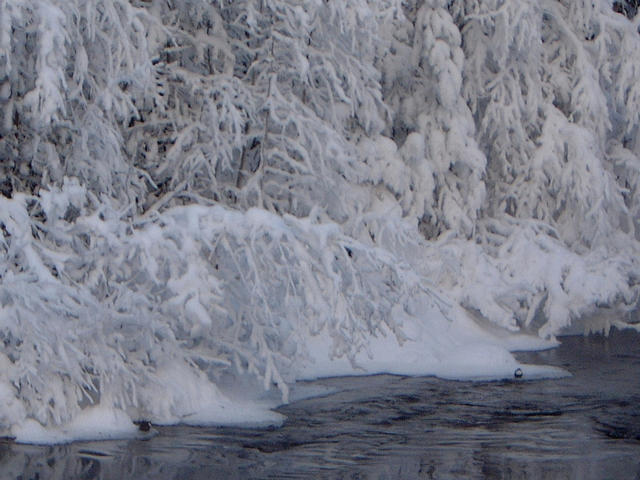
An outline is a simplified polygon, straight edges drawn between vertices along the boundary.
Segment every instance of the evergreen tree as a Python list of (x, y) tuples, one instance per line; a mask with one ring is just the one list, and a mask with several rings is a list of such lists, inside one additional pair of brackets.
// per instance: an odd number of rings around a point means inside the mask
[[(213, 393), (220, 378), (247, 371), (283, 393), (308, 355), (304, 341), (313, 335), (328, 331), (334, 356), (352, 359), (368, 348), (371, 338), (391, 330), (401, 344), (407, 337), (401, 318), (420, 317), (422, 305), (436, 305), (443, 317), (455, 320), (474, 312), (502, 327), (551, 337), (575, 320), (605, 307), (625, 315), (616, 325), (636, 327), (628, 313), (638, 309), (640, 189), (640, 43), (636, 2), (529, 0), (356, 0), (345, 2), (278, 0), (3, 0), (0, 5), (0, 332), (5, 349), (0, 354), (0, 397), (8, 406), (0, 415), (3, 433), (22, 419), (33, 418), (45, 425), (65, 423), (89, 403), (107, 404), (167, 422), (182, 418), (192, 406), (162, 372), (171, 371)], [(609, 329), (609, 320), (587, 328)]]

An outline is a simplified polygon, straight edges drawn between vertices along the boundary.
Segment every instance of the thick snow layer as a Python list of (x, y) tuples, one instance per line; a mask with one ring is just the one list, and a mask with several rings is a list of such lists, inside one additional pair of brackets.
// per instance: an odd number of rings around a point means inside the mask
[(134, 437), (139, 434), (138, 429), (126, 413), (119, 409), (96, 406), (86, 408), (67, 424), (55, 427), (45, 427), (34, 419), (27, 419), (20, 423), (13, 426), (11, 433), (17, 442), (42, 444), (61, 443), (84, 440), (105, 440), (109, 439)]
[(353, 359), (333, 358), (328, 347), (332, 342), (326, 331), (308, 339), (307, 344), (312, 360), (304, 366), (300, 374), (301, 378), (308, 379), (332, 376), (377, 374), (382, 373), (417, 376), (435, 375), (441, 378), (463, 380), (494, 380), (514, 378), (514, 371), (520, 367), (526, 379), (556, 378), (570, 375), (565, 370), (549, 366), (520, 364), (509, 351), (546, 349), (555, 346), (556, 342), (542, 340), (538, 336), (516, 335), (509, 339), (486, 332), (463, 313), (453, 321), (444, 317), (434, 305), (425, 306), (424, 317), (419, 318), (403, 315), (403, 330), (408, 337), (401, 345), (387, 327), (382, 327), (370, 341), (366, 348), (356, 354)]
[(640, 39), (637, 22), (614, 12), (611, 1), (512, 0), (508, 1), (341, 1), (133, 2), (122, 0), (73, 0), (1, 0), (0, 9), (0, 273), (0, 434), (23, 441), (50, 442), (135, 435), (134, 419), (162, 423), (278, 425), (283, 418), (271, 408), (290, 399), (296, 379), (386, 372), (463, 379), (508, 379), (520, 368), (525, 379), (565, 375), (557, 369), (518, 364), (511, 351), (554, 347), (555, 336), (565, 331), (607, 331), (612, 325), (640, 329), (633, 315), (640, 307)]
[[(284, 418), (272, 409), (289, 396), (289, 387), (295, 380), (330, 376), (374, 374), (429, 375), (461, 380), (513, 378), (516, 369), (522, 369), (524, 379), (552, 378), (568, 374), (556, 368), (518, 364), (510, 351), (552, 348), (557, 342), (521, 331), (513, 317), (502, 322), (462, 306), (492, 305), (494, 316), (506, 311), (496, 304), (496, 292), (502, 302), (517, 301), (522, 292), (504, 287), (499, 272), (473, 244), (456, 242), (406, 244), (410, 262), (390, 249), (407, 225), (381, 236), (378, 246), (356, 240), (336, 224), (311, 218), (281, 217), (260, 209), (239, 212), (220, 207), (191, 206), (169, 209), (158, 220), (131, 233), (114, 230), (112, 224), (95, 216), (77, 218), (68, 234), (81, 233), (84, 225), (101, 234), (95, 244), (111, 254), (94, 258), (95, 265), (135, 281), (135, 290), (121, 284), (114, 306), (106, 309), (96, 306), (86, 291), (56, 285), (46, 264), (54, 261), (71, 274), (70, 257), (50, 251), (44, 263), (29, 244), (25, 248), (34, 265), (35, 278), (8, 271), (14, 282), (3, 286), (5, 307), (0, 313), (5, 330), (6, 354), (0, 354), (0, 397), (5, 405), (0, 418), (5, 434), (21, 442), (50, 443), (92, 438), (101, 439), (137, 434), (132, 420), (147, 420), (155, 424), (230, 425), (279, 425)], [(14, 220), (25, 213), (20, 197), (6, 203), (6, 224), (17, 237), (25, 227)], [(540, 263), (560, 257), (558, 244), (539, 251)], [(67, 197), (47, 194), (47, 209), (63, 208)], [(581, 256), (562, 257), (567, 272), (584, 264)], [(511, 249), (512, 264), (518, 261), (517, 254), (530, 255), (531, 249)], [(261, 398), (260, 391), (279, 390), (280, 398)], [(24, 294), (35, 280), (42, 288), (28, 297)], [(46, 317), (47, 308), (55, 308), (56, 317)], [(431, 284), (432, 277), (449, 292)]]

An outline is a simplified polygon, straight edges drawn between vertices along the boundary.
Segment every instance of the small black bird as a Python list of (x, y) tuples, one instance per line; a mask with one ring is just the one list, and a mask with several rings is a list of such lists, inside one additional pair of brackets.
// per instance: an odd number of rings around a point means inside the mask
[(150, 431), (151, 427), (151, 423), (148, 421), (140, 421), (138, 424), (139, 431), (146, 432)]

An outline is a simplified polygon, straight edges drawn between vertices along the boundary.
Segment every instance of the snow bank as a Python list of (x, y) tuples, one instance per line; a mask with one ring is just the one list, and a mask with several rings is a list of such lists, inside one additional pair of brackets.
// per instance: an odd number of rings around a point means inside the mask
[[(556, 369), (518, 364), (509, 350), (551, 348), (555, 341), (519, 332), (517, 326), (476, 320), (455, 298), (468, 283), (460, 283), (448, 293), (432, 285), (430, 276), (434, 268), (470, 271), (469, 265), (452, 265), (454, 257), (466, 262), (465, 249), (454, 242), (440, 245), (413, 244), (411, 263), (382, 246), (398, 239), (392, 234), (375, 246), (346, 235), (339, 225), (314, 218), (281, 217), (256, 208), (243, 213), (220, 207), (189, 206), (171, 209), (136, 230), (116, 228), (106, 215), (81, 216), (72, 223), (60, 223), (58, 235), (79, 238), (92, 233), (94, 241), (83, 258), (93, 258), (90, 265), (66, 251), (37, 251), (27, 240), (22, 246), (26, 260), (35, 262), (27, 273), (8, 271), (0, 291), (4, 304), (0, 317), (6, 353), (1, 355), (0, 394), (5, 406), (1, 419), (3, 434), (22, 442), (49, 443), (93, 438), (103, 439), (137, 434), (132, 420), (146, 420), (156, 424), (231, 425), (279, 425), (284, 419), (271, 409), (288, 399), (289, 387), (296, 379), (381, 373), (429, 375), (458, 379), (510, 379), (519, 367), (527, 378), (557, 377), (566, 373)], [(28, 226), (14, 220), (24, 218), (25, 198), (5, 199), (5, 226), (18, 238)], [(55, 282), (50, 264), (74, 278), (85, 276), (87, 289)], [(46, 194), (48, 212), (62, 211), (69, 198), (62, 193), (55, 202)], [(248, 375), (257, 381), (234, 393), (234, 385)], [(260, 392), (274, 388), (280, 392), (280, 398), (263, 399)], [(498, 284), (495, 280), (480, 287), (488, 299)], [(77, 248), (87, 248), (86, 243), (70, 242)]]
[[(505, 346), (515, 349), (540, 349), (553, 347), (557, 343), (526, 335), (515, 335), (509, 340), (484, 330), (463, 312), (453, 321), (443, 315), (435, 304), (426, 305), (421, 317), (402, 314), (401, 324), (406, 337), (401, 344), (388, 327), (382, 326), (366, 347), (351, 359), (334, 356), (331, 337), (326, 329), (314, 335), (308, 333), (303, 342), (307, 354), (296, 371), (296, 379), (304, 380), (333, 376), (366, 375), (384, 373), (418, 376), (434, 375), (441, 378), (459, 380), (490, 380), (513, 379), (517, 368), (523, 371), (523, 380), (559, 378), (570, 374), (564, 370), (549, 366), (520, 364)], [(85, 407), (68, 422), (60, 425), (45, 425), (24, 415), (24, 408), (12, 418), (7, 415), (15, 401), (10, 387), (0, 384), (0, 398), (5, 406), (5, 422), (11, 423), (10, 436), (19, 443), (50, 444), (89, 440), (105, 440), (119, 438), (143, 438), (150, 433), (140, 431), (133, 421), (143, 418), (157, 425), (187, 424), (197, 426), (214, 425), (237, 426), (279, 426), (286, 418), (272, 410), (282, 402), (279, 396), (261, 394), (255, 383), (249, 380), (222, 390), (202, 376), (180, 365), (167, 365), (157, 371), (158, 385), (140, 395), (141, 408), (130, 407), (125, 411), (108, 403)], [(302, 398), (327, 392), (322, 390), (307, 392)]]
[(46, 427), (33, 419), (26, 419), (12, 427), (11, 433), (17, 442), (26, 443), (44, 444), (63, 443), (74, 441), (91, 440), (105, 440), (117, 438), (133, 438), (139, 433), (137, 428), (127, 414), (119, 409), (96, 406), (87, 408), (81, 412), (69, 423), (53, 427)]
[(403, 313), (401, 322), (406, 338), (401, 344), (387, 328), (382, 328), (370, 341), (366, 349), (359, 352), (352, 361), (332, 356), (330, 348), (332, 338), (324, 331), (306, 341), (312, 360), (303, 366), (300, 377), (306, 380), (332, 376), (364, 375), (385, 373), (401, 375), (420, 376), (434, 375), (441, 378), (459, 380), (490, 380), (513, 379), (515, 370), (521, 368), (526, 379), (558, 378), (570, 375), (566, 371), (555, 367), (540, 365), (528, 365), (519, 363), (510, 352), (517, 350), (536, 350), (553, 348), (557, 342), (530, 335), (512, 335), (508, 337), (485, 330), (479, 326), (461, 309), (454, 320), (445, 317), (435, 304), (422, 304), (421, 316), (417, 317)]

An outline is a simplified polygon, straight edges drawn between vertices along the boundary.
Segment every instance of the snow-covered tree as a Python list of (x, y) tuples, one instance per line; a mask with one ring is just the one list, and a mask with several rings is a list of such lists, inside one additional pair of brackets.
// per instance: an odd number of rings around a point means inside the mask
[[(604, 308), (620, 313), (619, 326), (635, 324), (622, 314), (638, 308), (640, 217), (640, 142), (640, 38), (634, 2), (531, 0), (355, 0), (347, 2), (280, 0), (6, 0), (0, 3), (0, 326), (0, 399), (8, 406), (0, 414), (1, 434), (31, 418), (46, 426), (67, 423), (93, 402), (122, 409), (134, 416), (169, 422), (181, 420), (217, 391), (223, 380), (249, 371), (269, 389), (274, 382), (285, 396), (301, 365), (310, 361), (307, 341), (315, 335), (330, 337), (332, 356), (355, 360), (374, 339), (390, 332), (400, 344), (412, 337), (402, 321), (412, 317), (428, 325), (427, 310), (455, 323), (470, 313), (503, 327), (551, 337), (578, 318)], [(607, 322), (590, 324), (588, 329), (609, 329)]]

